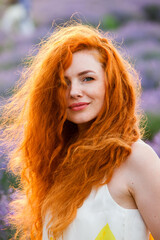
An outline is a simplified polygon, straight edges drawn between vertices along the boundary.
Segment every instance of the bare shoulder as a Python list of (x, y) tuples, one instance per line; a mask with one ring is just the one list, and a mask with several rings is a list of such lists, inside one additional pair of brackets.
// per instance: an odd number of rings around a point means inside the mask
[(132, 147), (132, 151), (126, 162), (126, 167), (128, 179), (128, 184), (131, 191), (136, 198), (136, 194), (139, 190), (139, 192), (146, 187), (146, 189), (152, 188), (153, 189), (156, 187), (160, 188), (160, 160), (158, 156), (152, 148), (142, 140), (139, 140), (133, 144)]
[(160, 160), (158, 156), (151, 146), (148, 145), (148, 144), (141, 140), (139, 140), (133, 144), (132, 147), (132, 151), (129, 157), (128, 158), (127, 165), (131, 167), (134, 171), (135, 168), (136, 172), (139, 168), (139, 171), (143, 170), (143, 172), (148, 169), (151, 171), (152, 169), (153, 168), (157, 166), (157, 167), (159, 166), (160, 168)]
[(148, 228), (151, 232), (155, 240), (160, 240), (160, 203), (159, 205), (160, 197), (160, 160), (158, 156), (152, 148), (147, 144), (140, 140), (133, 144), (132, 148), (132, 152), (128, 158), (126, 162), (127, 167), (128, 171), (129, 189), (131, 193), (134, 198), (139, 211), (143, 218)]

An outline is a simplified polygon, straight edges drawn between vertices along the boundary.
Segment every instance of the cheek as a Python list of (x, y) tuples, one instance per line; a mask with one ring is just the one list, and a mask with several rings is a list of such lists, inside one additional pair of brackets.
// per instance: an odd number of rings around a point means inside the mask
[(101, 94), (101, 97), (103, 101), (105, 100), (106, 90), (106, 86), (105, 77), (103, 83), (101, 86), (99, 90)]
[(97, 96), (97, 98), (99, 101), (103, 103), (105, 98), (106, 91), (105, 84), (102, 85), (96, 88), (95, 96)]
[(103, 106), (105, 99), (105, 91), (101, 92), (100, 98), (100, 102), (101, 106)]
[(100, 109), (101, 109), (105, 101), (105, 97), (106, 91), (104, 85), (103, 88), (99, 89), (99, 93), (97, 97), (98, 102)]

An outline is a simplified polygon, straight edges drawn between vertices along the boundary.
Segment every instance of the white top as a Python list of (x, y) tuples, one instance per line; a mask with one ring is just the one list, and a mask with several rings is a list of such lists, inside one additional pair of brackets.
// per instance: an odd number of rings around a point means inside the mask
[[(115, 202), (110, 194), (107, 184), (102, 186), (96, 190), (92, 190), (88, 198), (84, 202), (81, 208), (78, 209), (76, 218), (74, 220), (63, 233), (63, 237), (59, 238), (59, 240), (63, 239), (64, 240), (125, 240), (149, 240), (149, 233), (138, 210), (139, 209), (126, 209), (120, 206)], [(43, 228), (43, 235), (42, 240), (54, 240), (51, 234), (48, 239), (47, 233), (46, 226), (49, 219), (47, 216)]]

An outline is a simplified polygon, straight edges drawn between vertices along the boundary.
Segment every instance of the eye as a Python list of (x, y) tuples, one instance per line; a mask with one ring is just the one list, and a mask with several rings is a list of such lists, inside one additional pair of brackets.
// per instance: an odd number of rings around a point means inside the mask
[(86, 77), (82, 80), (85, 82), (91, 81), (95, 79), (92, 77)]

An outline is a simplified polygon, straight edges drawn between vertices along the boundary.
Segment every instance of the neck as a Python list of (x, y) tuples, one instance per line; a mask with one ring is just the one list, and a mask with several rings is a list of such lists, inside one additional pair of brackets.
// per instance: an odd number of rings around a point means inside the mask
[(90, 121), (86, 123), (78, 124), (78, 131), (79, 137), (83, 137), (88, 130), (91, 126), (94, 120)]

